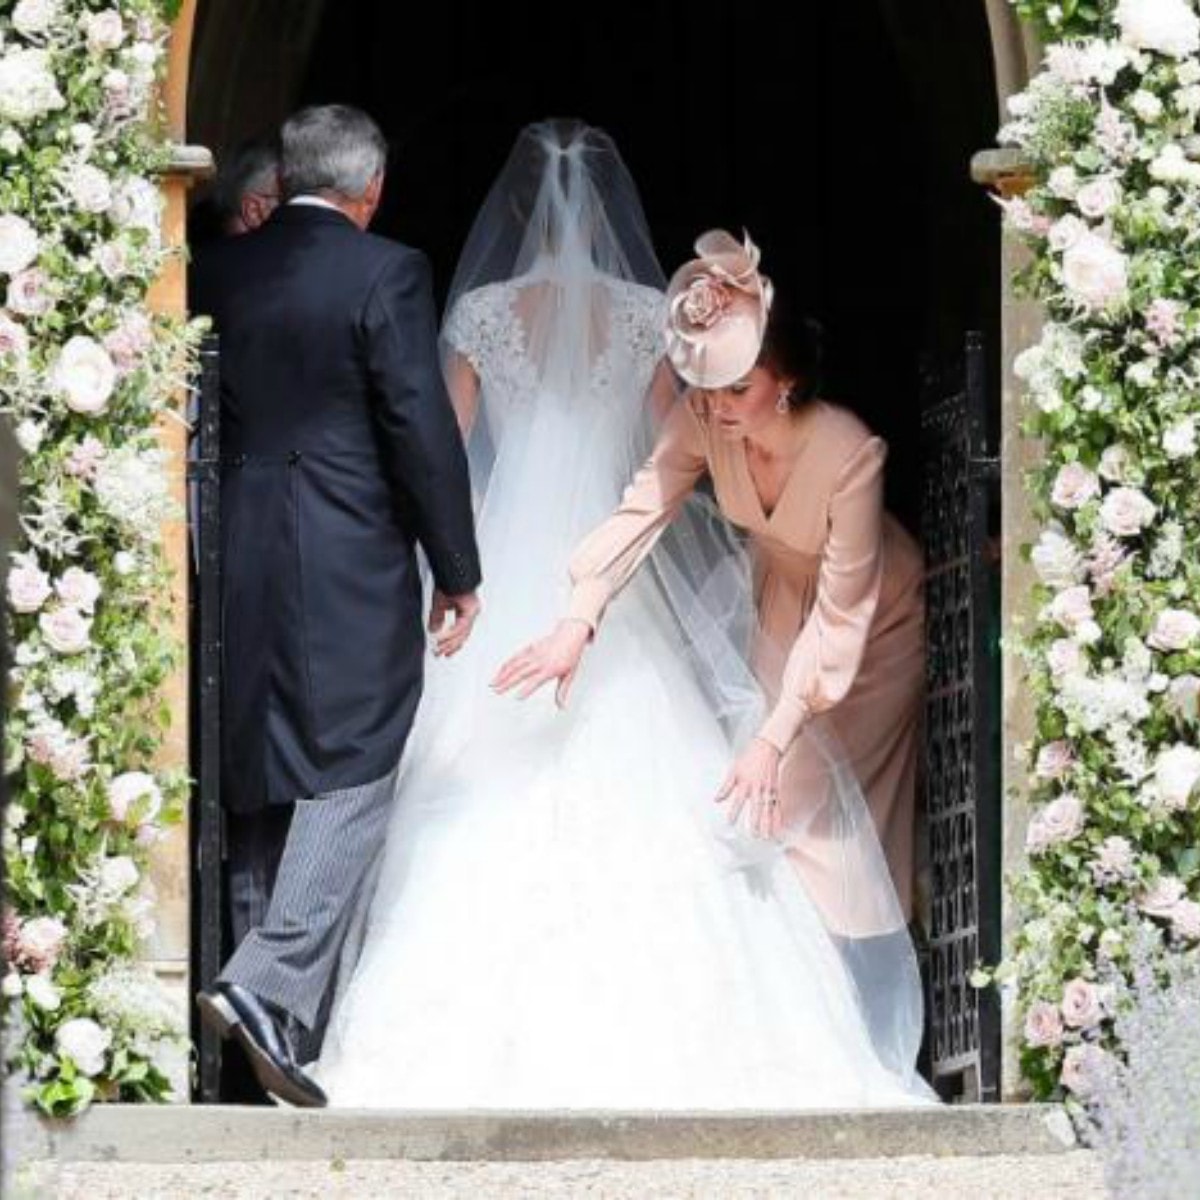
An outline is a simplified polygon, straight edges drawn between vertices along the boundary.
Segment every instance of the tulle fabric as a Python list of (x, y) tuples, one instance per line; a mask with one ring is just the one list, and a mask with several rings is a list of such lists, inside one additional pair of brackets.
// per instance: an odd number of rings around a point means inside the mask
[[(734, 753), (759, 725), (765, 705), (748, 659), (755, 636), (751, 564), (739, 541), (704, 494), (695, 495), (658, 534), (646, 566), (613, 606), (563, 715), (544, 694), (522, 704), (492, 695), (487, 684), (502, 659), (552, 626), (568, 605), (568, 562), (576, 545), (613, 510), (676, 394), (661, 366), (662, 280), (633, 183), (608, 137), (579, 123), (552, 122), (525, 130), (475, 224), (451, 289), (442, 347), (449, 388), (471, 425), (468, 439), (484, 573), (484, 614), (459, 658), (428, 663), (426, 694), (399, 777), (397, 809), (358, 967), (337, 1004), (317, 1073), (335, 1104), (410, 1108), (779, 1108), (903, 1104), (930, 1098), (913, 1069), (921, 1030), (920, 992), (911, 944), (863, 798), (830, 732), (811, 726), (829, 770), (797, 808), (805, 817), (779, 842), (765, 842), (728, 823), (713, 798)], [(816, 905), (787, 857), (788, 843), (817, 834), (836, 847), (837, 879)]]

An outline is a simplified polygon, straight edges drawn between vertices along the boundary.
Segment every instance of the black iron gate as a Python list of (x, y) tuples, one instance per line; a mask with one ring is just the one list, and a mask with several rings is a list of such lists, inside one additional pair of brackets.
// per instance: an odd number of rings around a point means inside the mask
[(979, 960), (996, 962), (1001, 948), (1000, 910), (1002, 846), (999, 713), (999, 471), (989, 436), (985, 356), (982, 335), (968, 334), (963, 363), (948, 376), (927, 375), (922, 425), (923, 477), (922, 526), (928, 568), (927, 613), (928, 646), (924, 794), (929, 837), (931, 898), (927, 984), (930, 1059), (936, 1088), (947, 1098), (998, 1099), (1001, 1037), (999, 1003), (994, 990), (977, 991), (969, 978)]
[[(221, 582), (220, 528), (220, 431), (219, 354), (215, 336), (202, 346), (200, 384), (193, 412), (188, 468), (188, 498), (192, 572), (191, 609), (192, 776), (197, 781), (192, 800), (192, 919), (194, 987), (207, 988), (215, 981), (223, 960), (222, 913), (222, 813), (220, 801), (220, 669), (221, 647), (220, 606)], [(221, 1052), (219, 1036), (193, 1017), (193, 1035), (198, 1054), (197, 1098), (212, 1103), (220, 1099)]]

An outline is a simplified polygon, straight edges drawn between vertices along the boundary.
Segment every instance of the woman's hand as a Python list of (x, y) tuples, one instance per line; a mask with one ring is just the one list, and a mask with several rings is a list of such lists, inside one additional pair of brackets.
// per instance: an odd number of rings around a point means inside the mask
[(716, 802), (729, 804), (728, 817), (731, 824), (736, 823), (744, 809), (749, 806), (748, 826), (757, 837), (776, 838), (782, 830), (779, 799), (780, 751), (774, 746), (761, 738), (755, 738), (733, 764), (716, 798)]
[(557, 681), (555, 697), (559, 707), (564, 708), (584, 651), (591, 637), (591, 628), (586, 622), (568, 618), (560, 622), (550, 635), (533, 643), (508, 660), (500, 669), (491, 684), (494, 691), (501, 695), (519, 687), (518, 699), (525, 700), (552, 679)]

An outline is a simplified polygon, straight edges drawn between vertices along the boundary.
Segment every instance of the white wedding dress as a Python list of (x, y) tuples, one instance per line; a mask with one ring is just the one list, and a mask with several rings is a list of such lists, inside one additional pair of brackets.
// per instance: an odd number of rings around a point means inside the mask
[(892, 1074), (876, 1055), (841, 958), (783, 854), (768, 849), (747, 861), (724, 836), (724, 812), (712, 801), (733, 753), (678, 642), (678, 632), (647, 571), (621, 595), (586, 658), (565, 713), (556, 709), (548, 690), (523, 704), (491, 693), (487, 683), (505, 657), (551, 626), (566, 604), (570, 550), (617, 504), (626, 458), (644, 418), (636, 409), (659, 359), (662, 296), (654, 290), (597, 276), (592, 292), (606, 316), (605, 350), (594, 358), (585, 397), (546, 394), (528, 364), (521, 301), (554, 281), (510, 281), (471, 291), (455, 307), (444, 335), (481, 378), (498, 447), (479, 518), (485, 609), (460, 657), (428, 663), (425, 699), (402, 766), (397, 803), (360, 960), (337, 1005), (315, 1074), (335, 1105), (405, 1109), (770, 1109), (921, 1104), (931, 1095), (916, 1077)]

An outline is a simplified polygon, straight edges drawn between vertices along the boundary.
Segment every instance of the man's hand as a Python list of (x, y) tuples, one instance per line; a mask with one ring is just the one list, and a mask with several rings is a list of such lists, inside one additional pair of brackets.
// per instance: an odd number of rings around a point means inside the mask
[(434, 654), (439, 657), (451, 657), (461, 649), (468, 639), (475, 621), (481, 610), (481, 604), (475, 592), (450, 597), (440, 591), (434, 591), (427, 628), (434, 638)]

